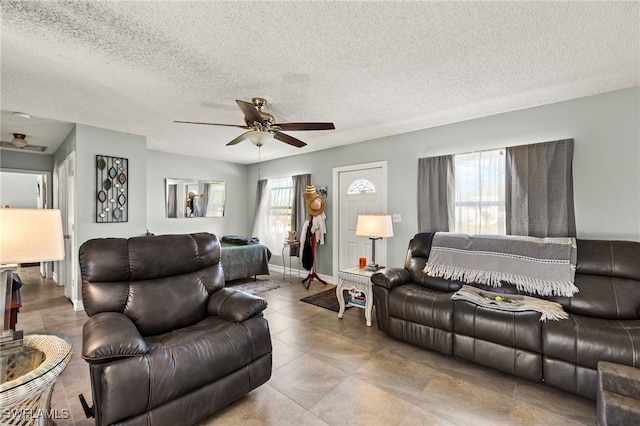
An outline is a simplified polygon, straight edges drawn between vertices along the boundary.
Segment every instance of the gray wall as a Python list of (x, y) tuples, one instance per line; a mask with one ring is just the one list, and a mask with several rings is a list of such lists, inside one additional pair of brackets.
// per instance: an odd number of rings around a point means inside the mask
[(30, 170), (33, 171), (51, 171), (53, 167), (53, 155), (29, 153), (5, 150), (0, 150), (0, 168), (5, 169)]
[[(569, 138), (575, 138), (574, 174), (575, 206), (578, 238), (626, 239), (640, 241), (640, 88), (637, 87), (574, 100), (446, 125), (424, 130), (252, 165), (249, 168), (247, 199), (248, 211), (254, 211), (256, 182), (259, 174), (264, 179), (307, 172), (312, 174), (312, 182), (316, 185), (326, 185), (331, 189), (332, 169), (336, 167), (384, 160), (388, 161), (388, 213), (401, 213), (403, 222), (394, 224), (394, 237), (387, 240), (388, 266), (402, 266), (408, 242), (417, 231), (417, 170), (419, 158), (438, 155), (458, 153)], [(330, 216), (334, 195), (330, 192), (326, 204), (328, 232), (327, 244), (319, 248), (318, 271), (329, 276), (332, 272), (332, 240), (333, 222)]]
[(30, 174), (3, 172), (0, 175), (0, 206), (9, 206), (13, 208), (38, 208), (38, 183), (41, 175), (34, 174)]
[[(147, 151), (147, 226), (150, 231), (156, 234), (164, 234), (200, 232), (211, 232), (221, 237), (225, 235), (246, 235), (247, 211), (246, 206), (247, 166), (224, 162), (191, 157), (154, 151)], [(166, 218), (165, 197), (165, 178), (182, 179), (193, 179), (225, 182), (225, 216), (221, 218)]]
[[(146, 172), (147, 162), (146, 137), (122, 133), (85, 125), (76, 125), (76, 223), (78, 247), (89, 239), (103, 237), (130, 237), (144, 234), (146, 230), (147, 195)], [(128, 223), (95, 223), (96, 209), (96, 156), (98, 155), (126, 157), (128, 161), (129, 174), (127, 179), (128, 185)]]

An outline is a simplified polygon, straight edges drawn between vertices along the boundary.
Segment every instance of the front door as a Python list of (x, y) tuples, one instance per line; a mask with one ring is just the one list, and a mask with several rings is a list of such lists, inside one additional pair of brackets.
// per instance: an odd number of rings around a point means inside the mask
[[(337, 195), (337, 204), (334, 215), (338, 219), (334, 229), (337, 229), (337, 249), (334, 253), (334, 277), (337, 276), (337, 271), (346, 268), (358, 265), (358, 258), (363, 257), (367, 258), (367, 263), (371, 262), (371, 239), (355, 235), (357, 218), (359, 214), (386, 214), (387, 182), (387, 162), (372, 163), (342, 167), (334, 169), (334, 190)], [(376, 262), (381, 265), (386, 265), (386, 241), (382, 239), (376, 241)]]

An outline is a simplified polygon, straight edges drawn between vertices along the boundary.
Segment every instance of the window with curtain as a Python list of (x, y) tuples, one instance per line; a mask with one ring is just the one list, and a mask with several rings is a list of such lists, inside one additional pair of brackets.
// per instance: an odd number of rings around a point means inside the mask
[(446, 231), (464, 233), (484, 233), (534, 236), (539, 237), (576, 236), (573, 191), (572, 164), (574, 141), (569, 139), (510, 147), (503, 149), (419, 159), (418, 172), (418, 223), (420, 232)]
[(476, 234), (505, 234), (505, 158), (503, 150), (493, 150), (454, 155), (455, 181), (455, 220), (454, 231), (459, 233)]
[(291, 222), (294, 194), (294, 187), (292, 177), (284, 177), (282, 178), (268, 179), (265, 188), (261, 195), (257, 211), (253, 234), (259, 238), (261, 242), (269, 247), (272, 251), (280, 248), (288, 232), (291, 228)]

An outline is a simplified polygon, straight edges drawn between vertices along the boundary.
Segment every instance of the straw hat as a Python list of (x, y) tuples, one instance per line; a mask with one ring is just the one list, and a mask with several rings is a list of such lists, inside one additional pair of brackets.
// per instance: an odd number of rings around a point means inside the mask
[(307, 184), (305, 193), (302, 195), (306, 198), (309, 199), (313, 197), (318, 196), (318, 194), (314, 185), (308, 185)]
[(324, 200), (318, 195), (313, 198), (308, 198), (306, 201), (305, 206), (308, 213), (313, 216), (317, 216), (323, 213), (325, 206)]

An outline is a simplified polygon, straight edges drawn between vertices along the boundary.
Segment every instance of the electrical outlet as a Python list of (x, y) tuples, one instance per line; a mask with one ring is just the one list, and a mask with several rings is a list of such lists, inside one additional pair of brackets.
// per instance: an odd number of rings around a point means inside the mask
[(392, 217), (392, 222), (398, 223), (401, 222), (401, 214), (393, 214)]

